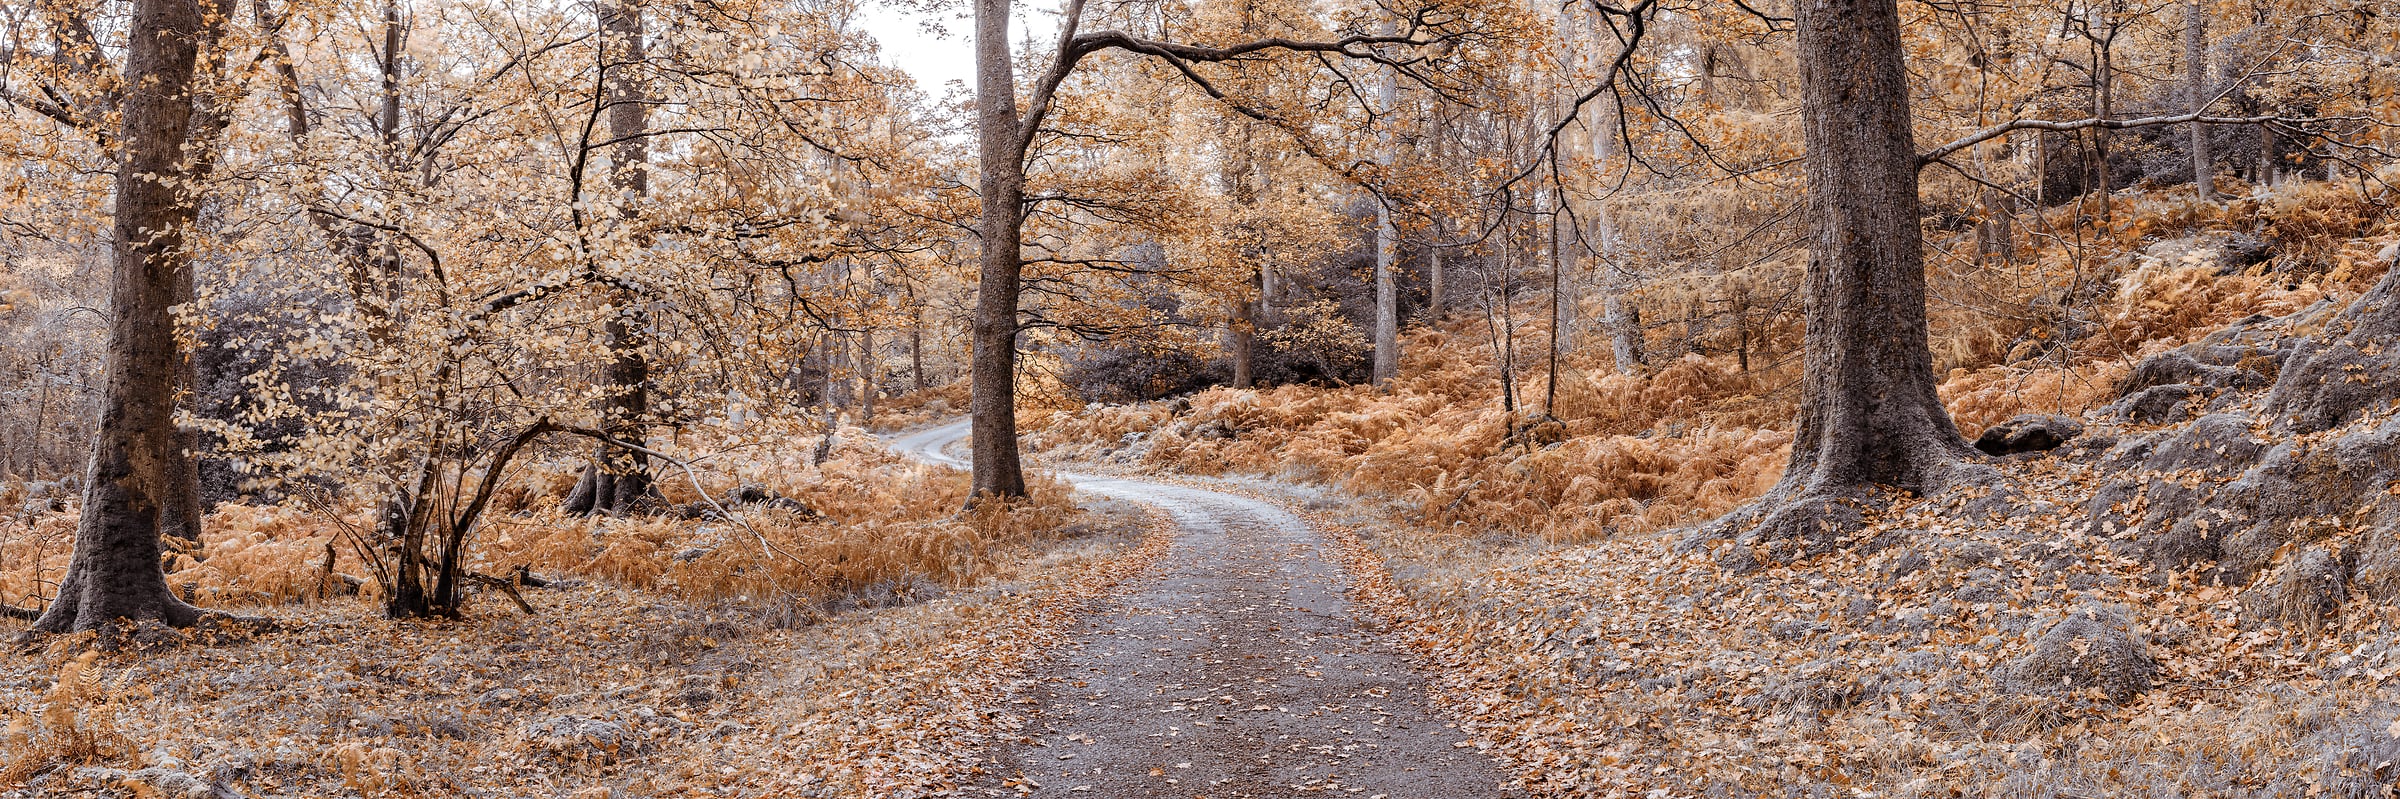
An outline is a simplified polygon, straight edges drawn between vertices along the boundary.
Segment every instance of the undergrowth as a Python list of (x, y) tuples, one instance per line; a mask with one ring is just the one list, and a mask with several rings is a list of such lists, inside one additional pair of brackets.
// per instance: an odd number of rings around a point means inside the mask
[[(657, 483), (666, 506), (708, 512), (696, 520), (677, 513), (603, 517), (570, 516), (557, 510), (583, 463), (567, 458), (528, 461), (495, 498), (495, 508), (470, 544), (467, 568), (480, 574), (507, 575), (522, 567), (543, 578), (584, 578), (626, 588), (661, 591), (684, 599), (769, 602), (809, 617), (812, 608), (861, 592), (907, 595), (970, 585), (989, 572), (996, 556), (1011, 547), (1074, 525), (1078, 514), (1063, 483), (1036, 477), (1028, 502), (965, 511), (968, 481), (954, 471), (915, 463), (874, 445), (864, 432), (851, 427), (823, 463), (814, 463), (816, 438), (769, 432), (740, 437), (688, 435), (680, 450), (696, 463), (695, 470), (661, 469)], [(202, 545), (170, 554), (167, 565), (169, 585), (192, 602), (214, 608), (262, 607), (376, 595), (353, 534), (367, 527), (372, 514), (363, 506), (329, 510), (298, 503), (268, 506), (226, 503), (205, 518)], [(76, 516), (73, 507), (0, 522), (0, 594), (21, 607), (38, 608), (70, 556)], [(701, 496), (721, 499), (737, 486), (761, 489), (794, 502), (735, 508), (726, 519)]]

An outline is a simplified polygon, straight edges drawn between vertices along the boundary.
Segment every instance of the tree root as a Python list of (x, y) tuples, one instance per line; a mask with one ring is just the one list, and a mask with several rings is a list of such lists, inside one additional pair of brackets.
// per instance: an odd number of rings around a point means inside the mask
[(1992, 516), (2014, 505), (2019, 497), (2001, 481), (1997, 470), (1981, 462), (1962, 460), (1929, 470), (1922, 483), (1930, 487), (1921, 495), (1891, 486), (1828, 481), (1780, 485), (1751, 503), (1702, 526), (1679, 544), (1685, 550), (1712, 549), (1720, 566), (1736, 573), (1748, 573), (1772, 564), (1796, 562), (1860, 544), (1857, 534), (1884, 512), (1915, 496), (1956, 499), (1954, 511), (1965, 516)]

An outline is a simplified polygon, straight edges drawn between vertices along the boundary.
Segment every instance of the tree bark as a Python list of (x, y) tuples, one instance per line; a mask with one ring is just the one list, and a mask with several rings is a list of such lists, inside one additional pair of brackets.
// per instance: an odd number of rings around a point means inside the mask
[[(1398, 310), (1396, 275), (1398, 252), (1398, 233), (1388, 197), (1378, 196), (1376, 200), (1376, 251), (1373, 274), (1375, 294), (1371, 380), (1375, 386), (1383, 386), (1399, 373)], [(1388, 116), (1396, 109), (1400, 76), (1393, 73), (1379, 88), (1379, 110)], [(1388, 177), (1390, 166), (1397, 161), (1399, 141), (1387, 130), (1382, 143), (1381, 162)]]
[(1546, 227), (1549, 280), (1549, 313), (1551, 324), (1546, 361), (1545, 390), (1542, 407), (1544, 416), (1554, 416), (1559, 374), (1563, 349), (1572, 333), (1571, 324), (1572, 306), (1566, 299), (1558, 228), (1560, 215), (1553, 210)]
[(1439, 246), (1428, 247), (1428, 296), (1426, 318), (1438, 324), (1445, 317), (1446, 279), (1441, 249)]
[[(2185, 51), (2186, 87), (2191, 112), (2204, 112), (2209, 102), (2206, 27), (2206, 13), (2199, 0), (2190, 0), (2184, 7), (2183, 47)], [(2190, 122), (2190, 147), (2196, 196), (2202, 202), (2212, 202), (2215, 198), (2213, 186), (2214, 171), (2206, 123)]]
[(34, 624), (35, 629), (56, 632), (88, 630), (124, 619), (187, 626), (203, 613), (172, 595), (161, 567), (161, 533), (166, 524), (197, 525), (190, 506), (170, 520), (168, 508), (190, 462), (174, 420), (175, 387), (184, 360), (176, 336), (172, 309), (188, 279), (189, 257), (184, 240), (197, 216), (197, 196), (186, 180), (194, 175), (186, 153), (194, 120), (194, 78), (200, 43), (210, 33), (198, 0), (135, 0), (123, 72), (127, 87), (121, 106), (121, 158), (116, 175), (111, 289), (112, 315), (100, 417), (87, 468), (83, 511), (71, 560), (55, 599)]
[[(638, 226), (648, 185), (648, 104), (638, 70), (646, 56), (642, 10), (631, 0), (603, 4), (600, 14), (604, 90), (611, 146), (609, 182), (621, 224)], [(609, 359), (606, 393), (600, 402), (602, 428), (609, 436), (646, 447), (650, 370), (646, 352), (648, 320), (639, 295), (617, 287), (608, 296), (614, 311), (602, 330)], [(600, 444), (589, 474), (589, 507), (578, 507), (581, 496), (570, 497), (569, 511), (621, 515), (637, 511), (655, 492), (645, 453)], [(647, 246), (646, 237), (636, 236), (635, 247)]]
[[(1937, 395), (1928, 338), (1916, 153), (1911, 127), (1896, 0), (1818, 0), (1796, 5), (1806, 171), (1813, 233), (1804, 289), (1806, 338), (1801, 414), (1790, 461), (1780, 483), (1759, 501), (1710, 525), (1706, 532), (1745, 541), (1796, 542), (1820, 551), (1859, 522), (1861, 507), (1875, 485), (1924, 495), (1973, 474), (1976, 455), (1959, 434)], [(1736, 561), (1748, 556), (1748, 547), (1734, 547)]]
[[(1624, 296), (1631, 290), (1616, 257), (1617, 234), (1605, 196), (1581, 215), (1587, 220), (1577, 234), (1585, 243), (1589, 269), (1603, 293), (1602, 324), (1609, 334), (1615, 370), (1623, 374), (1632, 374), (1643, 365), (1641, 328)], [(1614, 158), (1622, 111), (1614, 93), (1604, 93), (1599, 117), (1585, 122), (1586, 145), (1594, 164), (1594, 171), (1607, 173)], [(1613, 61), (1617, 54), (1613, 51), (1594, 56), (1602, 63)], [(1590, 31), (1596, 48), (1600, 40), (1596, 26)]]
[(860, 390), (860, 416), (862, 423), (871, 422), (876, 411), (879, 366), (875, 348), (874, 328), (868, 327), (861, 330), (859, 352)]
[(1016, 343), (1022, 263), (1020, 245), (1024, 175), (1022, 136), (1008, 36), (1011, 0), (975, 0), (980, 210), (978, 229), (981, 245), (977, 303), (972, 320), (971, 395), (972, 478), (970, 503), (987, 497), (1014, 498), (1026, 496), (1014, 412)]
[(923, 332), (925, 324), (925, 308), (912, 287), (909, 293), (912, 311), (912, 323), (910, 328), (909, 341), (913, 387), (917, 391), (924, 391), (929, 385), (925, 372), (923, 353)]
[[(1263, 254), (1247, 246), (1240, 251), (1244, 281), (1232, 299), (1226, 342), (1232, 369), (1231, 384), (1234, 389), (1252, 389), (1257, 327), (1257, 308), (1263, 293)], [(1248, 121), (1228, 118), (1227, 142), (1221, 163), (1220, 183), (1222, 189), (1235, 208), (1245, 212), (1245, 219), (1253, 218), (1247, 213), (1256, 207), (1258, 195), (1253, 179), (1257, 164), (1252, 129)], [(1244, 5), (1245, 21), (1249, 7)], [(1245, 24), (1244, 34), (1251, 32)]]

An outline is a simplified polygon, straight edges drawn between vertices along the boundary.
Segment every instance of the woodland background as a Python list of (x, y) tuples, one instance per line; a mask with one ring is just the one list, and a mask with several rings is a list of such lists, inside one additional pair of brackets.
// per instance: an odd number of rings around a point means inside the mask
[[(1785, 550), (1703, 532), (1778, 484), (1802, 416), (1811, 224), (1793, 8), (1744, 2), (1354, 4), (1203, 0), (1041, 8), (1000, 60), (1017, 148), (1000, 147), (990, 90), (923, 94), (840, 0), (580, 3), (440, 0), (262, 0), (193, 6), (182, 81), (161, 88), (133, 33), (168, 0), (38, 0), (0, 9), (0, 597), (27, 623), (61, 597), (102, 431), (128, 242), (180, 259), (155, 289), (150, 407), (192, 455), (183, 516), (159, 520), (169, 598), (237, 615), (29, 639), (7, 662), (6, 791), (207, 794), (920, 795), (951, 785), (963, 752), (1009, 724), (1009, 687), (1081, 606), (1163, 547), (1155, 522), (1128, 508), (1080, 508), (1037, 469), (1018, 490), (897, 459), (872, 437), (965, 414), (993, 368), (1034, 463), (1213, 477), (1300, 503), (1343, 536), (1364, 596), (1425, 661), (1452, 713), (1538, 792), (1601, 795), (2384, 796), (2400, 773), (2392, 626), (2391, 326), (2380, 320), (2400, 242), (2392, 124), (2400, 114), (2400, 8), (2379, 0), (1900, 3), (1908, 110), (1918, 148), (1928, 348), (1941, 402), (1966, 438), (2028, 413), (2067, 446), (1993, 461), (2006, 487), (1882, 500), (1836, 540)], [(128, 185), (184, 216), (128, 232)], [(182, 104), (176, 140), (146, 143), (140, 115)], [(1015, 235), (1019, 264), (1001, 283), (985, 243)]]

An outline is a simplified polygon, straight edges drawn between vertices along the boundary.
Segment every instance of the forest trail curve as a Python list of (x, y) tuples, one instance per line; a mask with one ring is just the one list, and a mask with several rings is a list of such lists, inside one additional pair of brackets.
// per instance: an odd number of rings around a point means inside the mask
[[(1082, 492), (1159, 507), (1177, 523), (1176, 540), (1159, 566), (1082, 624), (1073, 645), (1038, 674), (1026, 743), (1005, 744), (983, 755), (984, 773), (964, 782), (959, 795), (1235, 798), (1353, 795), (1368, 799), (1461, 799), (1520, 795), (1503, 787), (1500, 768), (1431, 710), (1424, 685), (1386, 644), (1356, 627), (1326, 541), (1294, 514), (1269, 502), (1195, 488), (1106, 476), (1060, 473)], [(968, 464), (946, 451), (967, 434), (962, 422), (898, 436), (892, 446), (927, 463), (963, 468)]]

